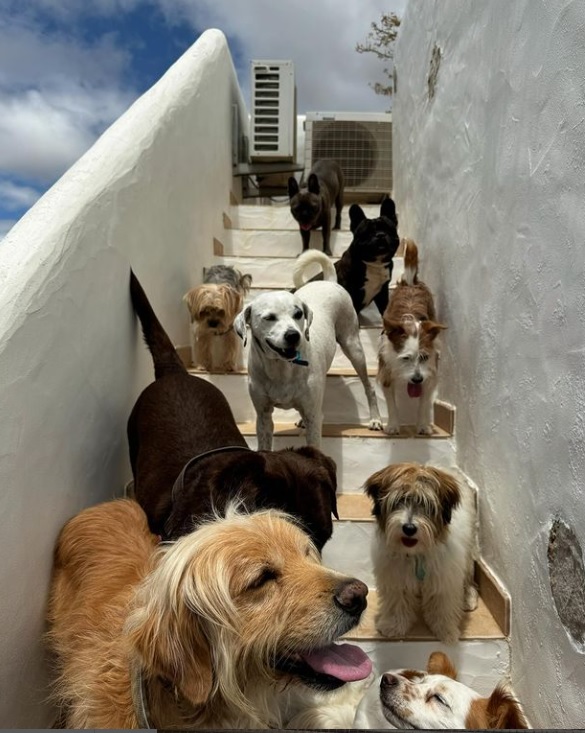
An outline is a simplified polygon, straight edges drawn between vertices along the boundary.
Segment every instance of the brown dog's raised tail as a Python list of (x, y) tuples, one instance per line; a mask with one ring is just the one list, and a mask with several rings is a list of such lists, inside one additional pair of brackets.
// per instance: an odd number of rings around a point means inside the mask
[(159, 379), (169, 373), (185, 372), (186, 370), (170, 339), (157, 317), (139, 281), (131, 269), (130, 278), (130, 291), (133, 307), (141, 323), (144, 339), (151, 354), (154, 362), (155, 379)]

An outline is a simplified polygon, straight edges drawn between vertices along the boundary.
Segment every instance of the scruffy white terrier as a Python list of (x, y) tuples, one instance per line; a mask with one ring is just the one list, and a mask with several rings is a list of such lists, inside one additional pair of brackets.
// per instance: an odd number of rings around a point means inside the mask
[(477, 591), (473, 582), (477, 522), (475, 495), (469, 486), (459, 483), (453, 475), (437, 468), (413, 463), (402, 463), (389, 466), (371, 475), (365, 485), (365, 491), (373, 499), (373, 514), (378, 522), (372, 553), (379, 603), (375, 626), (383, 636), (400, 637), (407, 633), (420, 614), (432, 632), (444, 643), (454, 643), (458, 639), (464, 611), (477, 607)]
[(191, 321), (191, 337), (192, 359), (195, 368), (210, 371), (234, 371), (243, 367), (243, 357), (241, 343), (233, 328), (234, 320), (243, 307), (244, 299), (252, 284), (252, 275), (242, 273), (234, 267), (222, 265), (214, 265), (206, 271), (203, 284), (188, 291), (183, 298), (187, 305)]
[(388, 419), (385, 431), (389, 434), (398, 434), (400, 430), (397, 401), (400, 390), (404, 390), (409, 397), (418, 399), (416, 430), (418, 434), (429, 435), (433, 433), (433, 410), (438, 382), (439, 347), (438, 336), (447, 326), (437, 322), (432, 294), (428, 287), (418, 279), (418, 248), (412, 240), (406, 239), (405, 245), (403, 277), (396, 287), (383, 315), (383, 331), (380, 338), (378, 379), (383, 388), (388, 408)]
[(455, 730), (504, 730), (525, 729), (529, 727), (521, 706), (507, 686), (500, 682), (488, 697), (484, 697), (466, 685), (456, 680), (457, 672), (448, 657), (443, 652), (433, 652), (429, 658), (426, 671), (407, 669), (389, 671), (383, 674), (370, 686), (358, 707), (352, 729), (383, 729)]

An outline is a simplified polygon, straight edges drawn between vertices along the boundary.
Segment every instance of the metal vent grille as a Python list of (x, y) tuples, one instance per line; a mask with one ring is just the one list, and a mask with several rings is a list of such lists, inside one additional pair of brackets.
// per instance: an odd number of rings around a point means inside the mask
[(252, 61), (252, 70), (251, 156), (251, 160), (273, 160), (277, 159), (292, 160), (295, 154), (296, 132), (294, 69), (291, 61)]
[(254, 124), (253, 135), (255, 151), (267, 151), (277, 152), (279, 147), (279, 100), (281, 91), (280, 68), (275, 65), (264, 69), (255, 69)]
[(345, 178), (345, 190), (358, 192), (389, 193), (392, 189), (392, 121), (379, 121), (326, 120), (312, 122), (311, 163), (323, 158), (335, 158), (342, 168)]

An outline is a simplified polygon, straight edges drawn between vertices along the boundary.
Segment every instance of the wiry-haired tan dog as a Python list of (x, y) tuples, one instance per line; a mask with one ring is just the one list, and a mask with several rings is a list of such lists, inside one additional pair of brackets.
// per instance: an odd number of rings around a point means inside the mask
[(194, 367), (208, 371), (233, 371), (242, 367), (242, 350), (241, 343), (233, 328), (234, 319), (243, 307), (244, 299), (252, 284), (252, 275), (242, 273), (231, 266), (217, 265), (209, 268), (206, 272), (203, 284), (188, 291), (183, 298), (187, 305), (191, 321), (191, 335), (192, 357)]
[(457, 641), (464, 610), (474, 610), (477, 604), (477, 592), (473, 583), (474, 559), (476, 544), (476, 503), (472, 489), (456, 480), (454, 476), (438, 468), (411, 463), (393, 464), (373, 474), (365, 483), (365, 491), (373, 500), (373, 514), (377, 521), (377, 531), (372, 552), (379, 602), (376, 626), (381, 634), (391, 637), (400, 637), (407, 633), (420, 614), (433, 633), (444, 643)]
[(433, 406), (436, 393), (439, 356), (437, 337), (446, 326), (435, 322), (436, 317), (432, 294), (427, 286), (418, 280), (418, 252), (416, 244), (411, 240), (405, 240), (404, 268), (403, 277), (396, 287), (383, 316), (383, 331), (380, 342), (378, 379), (383, 387), (388, 407), (388, 422), (385, 430), (389, 434), (399, 434), (400, 426), (396, 400), (398, 390), (405, 387), (409, 397), (419, 399), (416, 429), (418, 434), (430, 435), (433, 431)]
[(316, 548), (288, 515), (272, 510), (245, 515), (229, 507), (225, 518), (211, 521), (173, 543), (157, 546), (158, 538), (149, 531), (145, 515), (137, 503), (122, 498), (84, 510), (65, 525), (56, 545), (48, 614), (50, 646), (55, 655), (58, 675), (54, 693), (66, 728), (280, 728), (279, 690), (294, 683), (331, 690), (371, 674), (371, 662), (359, 648), (332, 643), (357, 624), (366, 605), (367, 586), (322, 566)]

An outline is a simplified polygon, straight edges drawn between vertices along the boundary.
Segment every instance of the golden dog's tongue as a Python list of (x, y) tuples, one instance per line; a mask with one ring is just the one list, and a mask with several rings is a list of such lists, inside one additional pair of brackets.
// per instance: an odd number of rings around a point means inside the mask
[(358, 647), (350, 644), (333, 644), (328, 647), (323, 648), (311, 653), (303, 655), (303, 659), (311, 668), (320, 673), (327, 674), (345, 682), (365, 679), (372, 672), (372, 663), (368, 656)]
[(420, 397), (422, 393), (422, 384), (415, 384), (408, 381), (407, 387), (408, 395), (412, 398)]

